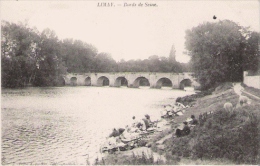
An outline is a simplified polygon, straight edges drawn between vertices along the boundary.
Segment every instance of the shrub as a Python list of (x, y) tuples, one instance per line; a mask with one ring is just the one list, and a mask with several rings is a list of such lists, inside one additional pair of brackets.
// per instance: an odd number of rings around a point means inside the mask
[(191, 95), (182, 97), (178, 97), (176, 100), (176, 102), (182, 103), (182, 104), (186, 105), (190, 105), (194, 104), (197, 99), (205, 96), (208, 95), (212, 94), (212, 91), (208, 91), (210, 90), (206, 91), (203, 91), (196, 94)]
[(227, 83), (223, 83), (217, 86), (214, 91), (215, 94), (224, 92), (225, 91), (232, 88), (233, 86), (234, 85), (230, 82), (225, 82)]
[(149, 142), (146, 140), (141, 140), (137, 142), (138, 147), (143, 147)]

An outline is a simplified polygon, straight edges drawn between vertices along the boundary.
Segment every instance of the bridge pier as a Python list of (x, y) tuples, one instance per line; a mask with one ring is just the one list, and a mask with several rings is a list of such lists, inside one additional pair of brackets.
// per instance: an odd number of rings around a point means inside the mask
[(149, 79), (150, 84), (150, 88), (156, 88), (157, 79), (157, 75), (156, 74), (152, 74), (151, 76), (150, 74), (150, 81)]
[(93, 75), (92, 73), (90, 77), (91, 79), (91, 86), (97, 86), (97, 75), (93, 73)]

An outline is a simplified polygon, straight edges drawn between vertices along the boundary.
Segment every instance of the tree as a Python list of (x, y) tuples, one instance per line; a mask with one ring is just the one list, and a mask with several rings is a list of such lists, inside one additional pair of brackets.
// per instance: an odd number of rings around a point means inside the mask
[(79, 40), (67, 39), (66, 39), (61, 43), (62, 51), (62, 58), (64, 62), (68, 69), (67, 71), (71, 73), (71, 72), (80, 73), (90, 72), (93, 70), (94, 66), (93, 67), (94, 62), (94, 58), (97, 54), (97, 49), (93, 46), (89, 44), (83, 42)]
[(246, 46), (246, 37), (249, 32), (244, 28), (233, 22), (228, 20), (224, 20), (216, 23), (204, 23), (198, 26), (186, 31), (186, 40), (185, 44), (186, 48), (189, 52), (188, 53), (191, 57), (192, 66), (196, 76), (202, 87), (206, 89), (211, 87), (218, 83), (229, 81), (242, 81), (243, 77), (243, 61), (242, 61)]
[(94, 67), (94, 71), (97, 72), (116, 72), (118, 70), (117, 67), (116, 61), (112, 58), (110, 54), (102, 52), (103, 53), (100, 53), (95, 57), (94, 62), (95, 66)]
[(39, 45), (40, 49), (38, 53), (40, 57), (40, 60), (38, 65), (34, 83), (34, 85), (39, 86), (55, 86), (59, 85), (59, 79), (62, 74), (65, 74), (65, 71), (63, 71), (64, 67), (61, 60), (61, 49), (60, 42), (57, 37), (54, 31), (53, 31), (49, 29), (45, 29), (41, 34), (40, 36), (40, 40)]
[(169, 55), (169, 62), (172, 63), (176, 62), (176, 51), (174, 46), (173, 44)]
[(169, 62), (168, 58), (164, 57), (160, 57), (160, 64), (159, 62), (160, 68), (160, 72), (169, 72), (171, 68), (171, 62)]
[(244, 71), (247, 70), (251, 71), (253, 73), (260, 71), (259, 69), (260, 59), (260, 33), (256, 32), (251, 32), (253, 33), (250, 33), (246, 43), (245, 52), (243, 55), (243, 69)]
[(28, 28), (26, 24), (19, 23), (19, 25), (3, 21), (2, 23), (1, 36), (1, 47), (2, 51), (1, 55), (2, 65), (1, 70), (2, 68), (2, 87), (22, 87), (27, 85), (31, 83), (37, 61), (37, 43), (39, 39), (36, 32), (32, 29)]
[(160, 70), (160, 60), (158, 56), (157, 55), (153, 55), (148, 58), (149, 62), (149, 66), (147, 67), (149, 67), (149, 71), (152, 72), (159, 72)]

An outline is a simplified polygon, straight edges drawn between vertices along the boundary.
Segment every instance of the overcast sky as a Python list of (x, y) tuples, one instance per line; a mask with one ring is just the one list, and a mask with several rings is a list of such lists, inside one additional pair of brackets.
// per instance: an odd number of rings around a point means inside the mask
[[(259, 1), (183, 1), (148, 1), (150, 3), (156, 3), (158, 7), (123, 7), (124, 2), (133, 3), (137, 4), (141, 3), (145, 4), (147, 1), (112, 1), (116, 7), (97, 7), (97, 1), (17, 1), (1, 1), (1, 19), (15, 23), (27, 20), (30, 27), (36, 27), (40, 32), (47, 27), (55, 31), (59, 39), (71, 38), (80, 40), (92, 44), (97, 48), (99, 52), (108, 52), (117, 62), (121, 59), (129, 60), (130, 59), (145, 59), (152, 55), (164, 56), (168, 57), (170, 52), (171, 46), (175, 44), (177, 60), (181, 62), (187, 62), (190, 58), (183, 54), (185, 38), (185, 31), (204, 22), (211, 22), (228, 19), (238, 23), (243, 26), (249, 26), (254, 30), (259, 32)], [(216, 20), (213, 19), (213, 15), (217, 16)]]

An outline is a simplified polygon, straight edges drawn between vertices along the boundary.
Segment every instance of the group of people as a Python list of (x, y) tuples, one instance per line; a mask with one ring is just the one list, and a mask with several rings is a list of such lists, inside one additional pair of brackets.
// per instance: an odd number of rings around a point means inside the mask
[[(184, 136), (189, 134), (191, 130), (191, 128), (199, 124), (199, 122), (195, 117), (194, 115), (191, 115), (191, 118), (187, 119), (184, 123), (183, 121), (184, 127), (182, 124), (182, 129), (178, 128), (176, 130), (175, 135), (178, 137)], [(247, 105), (251, 103), (251, 101), (248, 97), (240, 95), (238, 103), (236, 107), (235, 107), (231, 104), (233, 103), (227, 102), (224, 104), (224, 108), (225, 110), (230, 112), (231, 111), (235, 110), (235, 108), (241, 107)], [(200, 114), (200, 120), (201, 118), (202, 114), (201, 116)], [(209, 113), (205, 113), (206, 115)]]
[(132, 127), (139, 129), (139, 130), (144, 131), (151, 127), (157, 126), (156, 125), (156, 123), (151, 121), (150, 117), (147, 113), (145, 116), (146, 117), (141, 119), (143, 120), (137, 121), (136, 120), (135, 116), (132, 117), (133, 121)]
[(190, 134), (191, 128), (199, 124), (198, 120), (196, 119), (194, 115), (191, 115), (191, 118), (190, 118), (183, 122), (184, 126), (182, 126), (182, 129), (178, 128), (176, 129), (175, 134), (178, 138), (179, 137), (185, 136), (189, 134)]
[[(172, 118), (174, 116), (182, 116), (185, 112), (187, 110), (185, 109), (190, 107), (189, 105), (185, 106), (181, 103), (177, 102), (175, 104), (169, 105), (164, 106), (164, 108), (161, 112), (161, 117), (164, 118)], [(175, 136), (179, 137), (187, 135), (190, 133), (191, 127), (193, 127), (198, 124), (198, 120), (196, 119), (194, 115), (190, 115), (192, 116), (189, 118), (175, 130)]]
[(185, 108), (189, 108), (190, 107), (189, 105), (185, 106), (181, 103), (177, 102), (175, 104), (171, 105), (165, 105), (163, 110), (161, 112), (161, 117), (164, 118), (170, 118), (174, 116), (179, 116), (183, 115), (184, 111), (185, 113)]
[[(131, 125), (127, 125), (125, 128), (113, 129), (112, 133), (109, 136), (106, 142), (103, 146), (102, 153), (106, 150), (110, 150), (119, 148), (121, 149), (129, 146), (133, 148), (138, 141), (146, 134), (152, 133), (157, 130), (157, 122), (159, 121), (153, 122), (152, 122), (150, 117), (147, 113), (141, 120), (137, 120), (135, 116), (132, 117), (132, 121), (133, 121)], [(174, 137), (180, 137), (185, 136), (190, 134), (192, 128), (197, 125), (202, 123), (204, 122), (200, 119), (203, 119), (201, 114), (199, 117), (199, 122), (195, 117), (195, 115), (190, 115), (192, 116), (185, 121), (175, 130)], [(161, 117), (164, 118), (170, 118), (174, 116), (182, 116), (186, 109), (187, 108), (191, 107), (189, 105), (185, 106), (181, 103), (177, 102), (175, 104), (169, 105), (164, 106), (164, 108), (161, 112)], [(240, 107), (251, 103), (251, 101), (248, 97), (240, 95), (239, 100), (237, 106), (238, 107)], [(228, 111), (232, 111), (236, 108), (229, 102), (228, 102), (224, 104), (224, 109)], [(207, 116), (208, 113), (206, 113), (202, 114)], [(159, 126), (161, 124), (158, 124), (158, 128)], [(210, 114), (212, 113), (214, 112), (210, 112)]]
[[(152, 133), (157, 130), (157, 122), (159, 121), (152, 122), (150, 117), (147, 113), (141, 120), (137, 120), (135, 116), (132, 117), (132, 123), (124, 128), (120, 128), (118, 129), (114, 128), (103, 145), (102, 148), (102, 152), (109, 151), (111, 150), (114, 151), (118, 149), (121, 150), (125, 150), (129, 148), (131, 149), (137, 146), (139, 140), (145, 138), (148, 134)], [(190, 115), (192, 116), (186, 120), (181, 127), (176, 129), (175, 133), (176, 137), (181, 137), (189, 134), (191, 130), (191, 128), (199, 123), (197, 119), (196, 119), (194, 115)], [(169, 106), (164, 107), (165, 115), (168, 116), (179, 116), (184, 114), (182, 113), (184, 112), (187, 107), (180, 103), (176, 103), (175, 105)], [(162, 116), (163, 119), (166, 116)], [(182, 114), (177, 114), (178, 112)], [(158, 131), (160, 131), (159, 128)]]
[(117, 129), (115, 127), (109, 135), (106, 141), (102, 147), (102, 152), (113, 150), (117, 150), (117, 149), (121, 150), (125, 150), (127, 146), (128, 147), (133, 148), (138, 141), (147, 134), (154, 132), (156, 124), (156, 122), (152, 122), (150, 117), (147, 113), (142, 119), (138, 121), (134, 115), (132, 118), (133, 121), (131, 125), (127, 125), (125, 128), (121, 128)]

